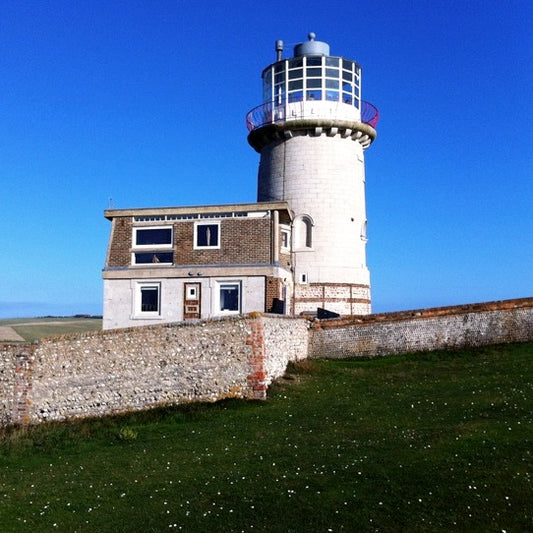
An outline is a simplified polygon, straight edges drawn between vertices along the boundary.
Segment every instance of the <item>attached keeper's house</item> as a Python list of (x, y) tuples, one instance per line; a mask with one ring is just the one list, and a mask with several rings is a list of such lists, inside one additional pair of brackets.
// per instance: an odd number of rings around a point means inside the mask
[(260, 311), (286, 312), (282, 302), (287, 302), (287, 288), (291, 279), (289, 246), (292, 221), (288, 205), (283, 202), (212, 206), (118, 210), (107, 210), (104, 215), (113, 223), (104, 273), (104, 329), (151, 324), (160, 321), (177, 321)]

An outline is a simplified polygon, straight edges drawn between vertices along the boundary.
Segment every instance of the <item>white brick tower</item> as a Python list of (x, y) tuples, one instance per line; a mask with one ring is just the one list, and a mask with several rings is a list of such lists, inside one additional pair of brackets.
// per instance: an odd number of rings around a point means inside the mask
[(263, 103), (247, 114), (248, 142), (261, 155), (258, 176), (258, 201), (287, 201), (294, 214), (292, 227), (282, 230), (281, 240), (290, 248), (294, 281), (287, 295), (290, 312), (294, 314), (323, 308), (341, 314), (367, 314), (371, 312), (370, 277), (366, 262), (366, 228), (364, 151), (376, 137), (377, 108), (361, 100), (361, 67), (354, 61), (330, 55), (328, 44), (316, 40), (312, 32), (308, 41), (294, 46), (294, 58), (282, 59), (283, 42), (276, 41), (277, 61), (263, 70)]

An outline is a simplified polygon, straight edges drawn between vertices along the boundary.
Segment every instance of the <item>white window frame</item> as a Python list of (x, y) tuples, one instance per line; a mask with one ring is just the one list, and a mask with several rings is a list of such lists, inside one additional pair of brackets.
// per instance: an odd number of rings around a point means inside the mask
[[(159, 250), (142, 250), (138, 249), (133, 251), (132, 254), (131, 264), (135, 266), (150, 268), (160, 266), (166, 266), (174, 264), (174, 254), (172, 248), (171, 249), (165, 250), (157, 249)], [(151, 253), (152, 251), (155, 255), (159, 252), (173, 252), (173, 261), (159, 261), (144, 263), (138, 263), (136, 260), (136, 253)]]
[[(135, 282), (134, 293), (134, 318), (161, 318), (162, 296), (162, 285), (161, 281), (154, 280), (152, 281), (139, 281)], [(142, 293), (143, 289), (152, 289), (156, 288), (158, 292), (158, 307), (157, 311), (142, 311)]]
[[(238, 315), (242, 313), (243, 305), (243, 285), (242, 280), (238, 279), (225, 279), (221, 280), (216, 280), (215, 285), (215, 314), (221, 316), (234, 315)], [(232, 285), (237, 287), (239, 292), (238, 297), (238, 310), (221, 310), (220, 294), (222, 287), (226, 285)]]
[[(166, 224), (168, 225), (140, 226), (134, 226), (132, 229), (132, 242), (131, 263), (132, 265), (146, 268), (149, 267), (166, 266), (174, 264), (174, 248), (173, 244), (174, 240), (174, 226)], [(170, 230), (170, 242), (163, 244), (136, 244), (138, 231), (147, 230), (158, 230), (161, 229), (165, 229)], [(146, 263), (137, 263), (136, 258), (136, 253), (149, 253), (151, 252), (155, 253), (162, 252), (172, 252), (172, 261), (158, 261)]]
[[(220, 249), (221, 237), (221, 225), (220, 221), (205, 220), (207, 221), (203, 221), (195, 222), (194, 227), (194, 234), (193, 249), (197, 250), (208, 249)], [(201, 246), (197, 244), (198, 236), (198, 227), (201, 226), (209, 226), (207, 225), (213, 226), (217, 226), (217, 244), (215, 245)]]
[[(172, 250), (173, 247), (174, 229), (172, 225), (159, 225), (157, 226), (134, 226), (132, 234), (132, 248), (138, 250)], [(140, 245), (136, 244), (137, 238), (137, 232), (141, 230), (158, 230), (161, 229), (170, 229), (170, 243), (166, 244), (144, 244)]]
[[(280, 225), (281, 233), (281, 247), (280, 245), (281, 251), (288, 252), (290, 251), (291, 236), (291, 232), (289, 227), (288, 226)], [(284, 234), (287, 237), (285, 238), (286, 244), (284, 244)]]

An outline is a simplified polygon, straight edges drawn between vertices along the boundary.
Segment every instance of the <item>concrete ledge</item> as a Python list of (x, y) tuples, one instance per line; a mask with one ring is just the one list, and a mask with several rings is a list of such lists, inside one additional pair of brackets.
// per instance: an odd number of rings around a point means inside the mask
[[(369, 125), (359, 122), (341, 120), (317, 118), (318, 119), (304, 119), (288, 120), (283, 122), (268, 124), (251, 131), (247, 138), (249, 143), (258, 153), (265, 146), (274, 141), (280, 140), (284, 140), (292, 135), (287, 136), (287, 132), (308, 132), (311, 136), (315, 134), (317, 128), (331, 136), (331, 130), (335, 129), (338, 134), (344, 138), (359, 142), (364, 139), (363, 143), (365, 148), (373, 142), (377, 136), (376, 130)], [(344, 134), (350, 129), (350, 135)]]

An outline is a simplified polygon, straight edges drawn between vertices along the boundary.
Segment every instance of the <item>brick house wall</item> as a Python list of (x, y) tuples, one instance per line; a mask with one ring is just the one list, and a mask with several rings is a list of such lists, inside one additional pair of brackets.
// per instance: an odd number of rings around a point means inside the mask
[[(194, 221), (177, 221), (170, 223), (150, 224), (159, 226), (172, 226), (174, 230), (174, 265), (212, 265), (251, 264), (269, 264), (271, 260), (271, 219), (247, 218), (222, 218), (220, 222), (220, 248), (214, 249), (194, 249)], [(109, 268), (130, 267), (132, 262), (131, 255), (133, 248), (132, 237), (133, 227), (150, 227), (150, 225), (137, 222), (133, 223), (132, 217), (115, 217), (113, 221), (107, 264)], [(208, 219), (201, 222), (209, 222)]]
[(270, 219), (238, 218), (221, 220), (220, 230), (221, 244), (220, 249), (206, 250), (193, 250), (194, 223), (188, 222), (175, 224), (177, 238), (176, 264), (180, 265), (197, 264), (213, 265), (218, 264), (222, 265), (241, 264), (269, 264), (271, 260), (271, 233), (270, 229), (271, 223)]
[(106, 266), (113, 268), (131, 266), (132, 231), (133, 224), (131, 217), (118, 217), (113, 219), (106, 263)]

